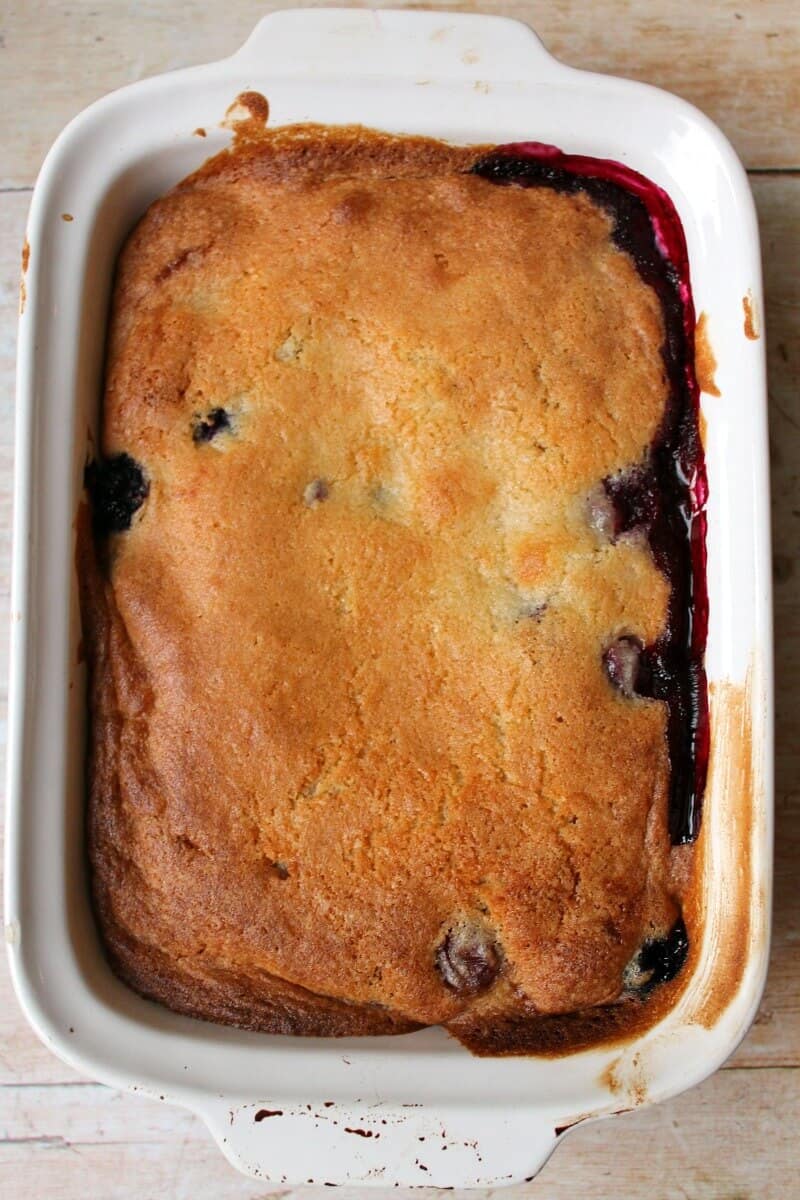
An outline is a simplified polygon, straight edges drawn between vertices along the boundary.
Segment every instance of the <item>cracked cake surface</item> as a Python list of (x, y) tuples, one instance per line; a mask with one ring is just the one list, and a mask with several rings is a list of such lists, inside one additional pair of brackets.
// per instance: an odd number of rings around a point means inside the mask
[(138, 991), (179, 1011), (273, 1033), (342, 1034), (399, 1032), (441, 1022), (474, 1049), (504, 1052), (526, 1043), (520, 1029), (599, 1007), (637, 1004), (670, 955), (652, 950), (677, 937), (685, 867), (669, 833), (670, 760), (667, 705), (649, 685), (648, 654), (670, 625), (670, 587), (638, 518), (621, 526), (611, 481), (644, 475), (670, 399), (662, 303), (613, 236), (613, 215), (584, 191), (499, 186), (471, 170), (479, 151), (424, 140), (317, 128), (270, 134), (221, 155), (150, 208), (122, 249), (115, 286), (102, 417), (101, 461), (88, 480), (95, 518), (79, 535), (83, 619), (91, 672), (89, 840), (96, 914), (114, 969)]

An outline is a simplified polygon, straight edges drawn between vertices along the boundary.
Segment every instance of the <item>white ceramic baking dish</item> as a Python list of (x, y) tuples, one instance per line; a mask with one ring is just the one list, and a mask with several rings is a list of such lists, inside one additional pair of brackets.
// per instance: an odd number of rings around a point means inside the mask
[[(553, 60), (528, 28), (508, 20), (461, 14), (328, 9), (282, 12), (267, 17), (233, 58), (142, 82), (106, 97), (72, 122), (50, 152), (34, 192), (28, 227), (30, 254), (20, 328), (9, 748), (6, 932), (16, 992), (32, 1026), (51, 1049), (85, 1075), (194, 1109), (236, 1167), (272, 1181), (487, 1186), (532, 1177), (549, 1155), (562, 1126), (674, 1095), (709, 1075), (733, 1050), (755, 1014), (766, 970), (771, 878), (772, 686), (766, 409), (763, 341), (744, 336), (743, 296), (757, 320), (762, 310), (757, 225), (744, 171), (718, 130), (687, 103), (641, 84), (576, 71)], [(148, 204), (229, 139), (218, 123), (236, 95), (247, 89), (268, 96), (272, 125), (301, 121), (352, 122), (472, 143), (532, 139), (629, 164), (668, 190), (682, 218), (688, 242), (696, 307), (707, 312), (721, 397), (703, 396), (709, 481), (708, 573), (711, 617), (707, 661), (711, 683), (712, 756), (701, 843), (704, 932), (693, 980), (675, 1009), (652, 1030), (625, 1043), (555, 1059), (477, 1059), (437, 1029), (400, 1037), (342, 1041), (292, 1039), (245, 1033), (177, 1016), (136, 996), (113, 977), (101, 953), (87, 900), (83, 839), (84, 668), (79, 661), (73, 526), (89, 435), (97, 421), (107, 304), (114, 258), (127, 231)]]

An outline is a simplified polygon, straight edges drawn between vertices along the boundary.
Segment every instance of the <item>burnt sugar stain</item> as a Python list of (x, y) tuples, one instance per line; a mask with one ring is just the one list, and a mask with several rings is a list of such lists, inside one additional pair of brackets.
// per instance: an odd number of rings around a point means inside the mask
[(742, 303), (744, 318), (744, 333), (746, 338), (751, 341), (758, 340), (759, 335), (754, 297), (750, 291), (742, 298)]
[(720, 397), (721, 393), (716, 383), (715, 374), (718, 366), (709, 335), (709, 319), (707, 313), (702, 312), (698, 319), (695, 331), (695, 371), (699, 387), (704, 392), (715, 397)]
[(247, 91), (238, 95), (226, 111), (223, 127), (231, 129), (234, 134), (234, 144), (238, 145), (250, 141), (256, 140), (263, 136), (269, 119), (269, 103), (264, 95), (255, 91)]
[(237, 98), (237, 104), (248, 111), (251, 119), (258, 121), (262, 125), (266, 125), (269, 118), (269, 103), (264, 95), (255, 91), (247, 91), (240, 94)]

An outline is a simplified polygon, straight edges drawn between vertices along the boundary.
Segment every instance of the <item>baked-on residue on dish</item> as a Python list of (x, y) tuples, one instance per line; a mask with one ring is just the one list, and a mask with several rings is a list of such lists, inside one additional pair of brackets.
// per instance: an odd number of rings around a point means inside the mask
[(561, 1050), (623, 1033), (655, 1013), (679, 987), (692, 933), (682, 919), (687, 854), (698, 827), (706, 748), (703, 470), (692, 359), (693, 320), (682, 232), (668, 198), (631, 170), (535, 145), (465, 148), (349, 128), (297, 127), (250, 140), (218, 156), (149, 209), (121, 253), (112, 308), (100, 458), (86, 474), (92, 505), (78, 536), (82, 608), (91, 672), (89, 843), (97, 918), (113, 968), (139, 992), (182, 1012), (269, 1032), (330, 1035), (400, 1032), (440, 1022), (478, 1054)]

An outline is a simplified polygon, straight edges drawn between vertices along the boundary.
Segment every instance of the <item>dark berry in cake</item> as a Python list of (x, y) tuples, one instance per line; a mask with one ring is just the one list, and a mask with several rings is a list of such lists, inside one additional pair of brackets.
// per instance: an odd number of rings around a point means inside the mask
[(85, 483), (91, 500), (95, 530), (102, 535), (129, 530), (134, 515), (144, 502), (149, 492), (149, 484), (140, 465), (129, 454), (123, 453), (104, 460), (91, 462), (85, 470)]
[(632, 698), (639, 690), (642, 654), (642, 646), (638, 640), (629, 636), (623, 636), (610, 643), (606, 648), (603, 655), (603, 661), (606, 672), (610, 681), (625, 697)]
[(446, 986), (451, 990), (460, 994), (471, 995), (485, 990), (494, 982), (500, 967), (500, 956), (496, 945), (490, 933), (483, 926), (473, 922), (463, 921), (448, 930), (436, 951), (436, 966)]
[(330, 493), (330, 486), (326, 480), (321, 478), (316, 478), (309, 483), (304, 490), (303, 497), (305, 504), (310, 507), (327, 499)]
[(685, 963), (689, 949), (688, 934), (682, 917), (675, 924), (666, 936), (646, 941), (626, 969), (624, 979), (626, 990), (645, 997), (655, 987), (676, 977)]
[(195, 443), (207, 443), (211, 441), (220, 433), (231, 429), (231, 423), (230, 416), (224, 408), (218, 407), (211, 410), (203, 417), (197, 418), (193, 428), (192, 436)]
[(615, 536), (636, 529), (649, 530), (657, 519), (660, 501), (658, 480), (648, 466), (638, 466), (604, 480), (604, 488), (614, 509), (615, 517)]
[(617, 534), (617, 520), (615, 507), (612, 499), (608, 493), (604, 482), (600, 482), (587, 497), (587, 515), (590, 526), (604, 539), (612, 542)]

